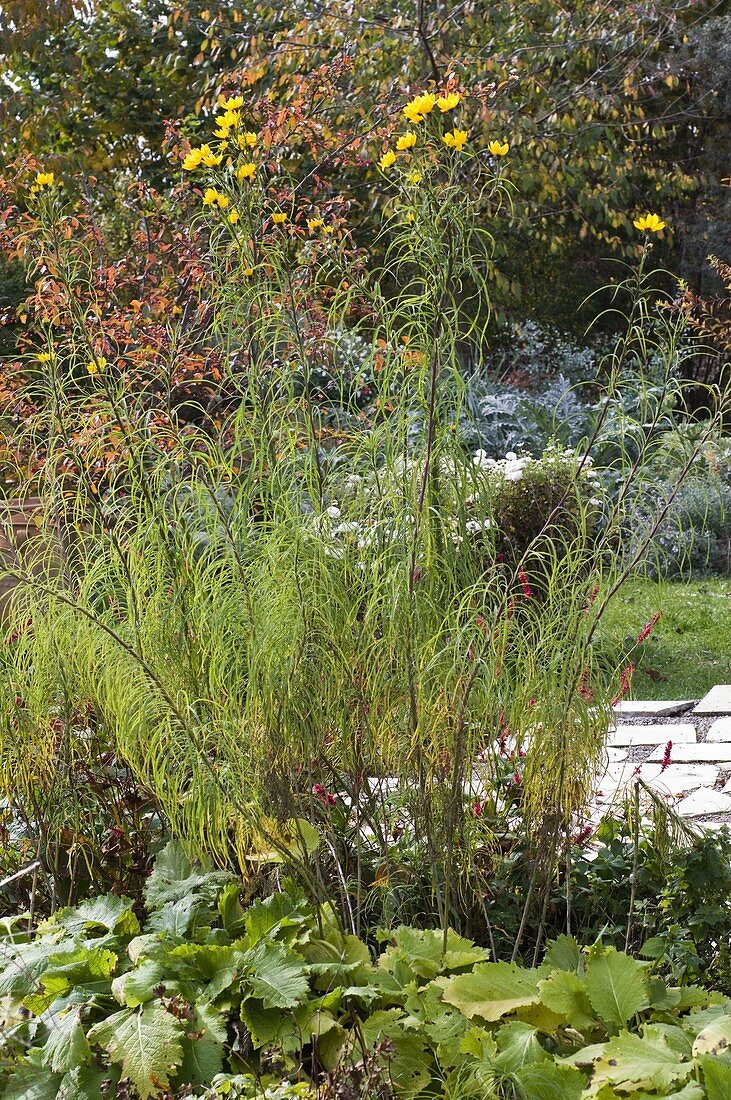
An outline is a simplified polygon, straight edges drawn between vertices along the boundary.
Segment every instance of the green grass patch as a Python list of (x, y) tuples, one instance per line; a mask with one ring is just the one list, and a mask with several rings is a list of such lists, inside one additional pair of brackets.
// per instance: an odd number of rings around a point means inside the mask
[[(615, 599), (604, 619), (602, 639), (614, 655), (630, 651), (637, 665), (632, 684), (632, 697), (653, 699), (674, 698), (699, 698), (717, 683), (731, 683), (731, 584), (727, 578), (711, 578), (688, 582), (654, 582), (641, 577), (628, 582)], [(657, 611), (662, 613), (649, 638), (637, 647), (636, 640), (642, 628)]]

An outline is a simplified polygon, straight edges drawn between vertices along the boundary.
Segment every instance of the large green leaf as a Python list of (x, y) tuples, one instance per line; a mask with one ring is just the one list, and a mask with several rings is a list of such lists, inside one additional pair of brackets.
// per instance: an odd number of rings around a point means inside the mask
[(423, 1041), (414, 1036), (405, 1034), (402, 1029), (403, 1018), (398, 1010), (376, 1011), (363, 1021), (361, 1032), (368, 1048), (372, 1050), (385, 1039), (390, 1041), (390, 1053), (380, 1054), (380, 1060), (395, 1085), (395, 1094), (407, 1100), (425, 1088), (432, 1078), (434, 1069), (433, 1061)]
[(9, 945), (3, 949), (3, 960), (5, 964), (0, 973), (0, 997), (9, 995), (22, 997), (32, 993), (38, 987), (38, 979), (48, 967), (62, 959), (77, 960), (85, 958), (88, 950), (73, 942), (57, 944), (57, 934), (40, 937), (34, 942), (19, 945), (15, 947)]
[[(145, 928), (148, 933), (166, 933), (172, 936), (182, 937), (188, 934), (196, 917), (201, 914), (203, 903), (196, 895), (175, 901), (167, 902), (158, 909), (151, 912), (145, 924)], [(210, 912), (212, 917), (212, 908)]]
[(728, 1008), (723, 1005), (716, 1005), (714, 1004), (702, 1009), (690, 1012), (680, 1017), (678, 1021), (679, 1025), (691, 1035), (697, 1035), (710, 1024), (724, 1017), (728, 1016)]
[(298, 1051), (302, 1045), (302, 1035), (293, 1014), (284, 1012), (277, 1008), (265, 1008), (259, 1000), (250, 999), (242, 1002), (240, 1009), (240, 1016), (251, 1035), (254, 1047), (259, 1048), (277, 1044), (286, 1052)]
[(539, 983), (541, 1002), (553, 1012), (563, 1017), (568, 1025), (580, 1031), (593, 1029), (596, 1025), (588, 995), (585, 981), (575, 972), (563, 968), (555, 971)]
[(404, 1004), (407, 1015), (403, 1021), (404, 1030), (414, 1032), (427, 1039), (433, 1048), (437, 1050), (440, 1064), (446, 1066), (454, 1065), (461, 1058), (460, 1042), (469, 1025), (463, 1014), (441, 1000), (439, 988), (432, 983), (419, 987), (414, 981), (408, 989)]
[(336, 985), (345, 985), (359, 981), (367, 982), (372, 967), (370, 954), (367, 945), (355, 936), (338, 932), (330, 932), (327, 939), (311, 938), (304, 944), (298, 946), (298, 950), (309, 964), (318, 989), (332, 988)]
[(613, 1085), (624, 1087), (630, 1084), (647, 1089), (665, 1090), (687, 1079), (693, 1069), (692, 1062), (683, 1060), (681, 1054), (670, 1047), (663, 1037), (643, 1038), (625, 1031), (608, 1042), (602, 1055), (594, 1064), (593, 1084), (599, 1084), (605, 1081)]
[(706, 1088), (707, 1100), (728, 1100), (731, 1095), (731, 1064), (727, 1060), (707, 1055), (700, 1060)]
[(244, 953), (229, 945), (185, 943), (174, 948), (166, 957), (167, 967), (182, 981), (188, 981), (198, 987), (202, 986), (201, 999), (213, 1001), (233, 983), (246, 964), (247, 957)]
[[(103, 1086), (105, 1081), (110, 1081), (113, 1086), (116, 1082), (119, 1074), (111, 1073), (108, 1067), (101, 1069), (94, 1066), (82, 1066), (69, 1071), (63, 1078), (58, 1094), (57, 1100), (98, 1100), (103, 1094)], [(113, 1088), (110, 1095), (114, 1095)]]
[(415, 976), (429, 980), (444, 972), (459, 970), (487, 960), (490, 956), (487, 949), (475, 946), (473, 942), (459, 935), (450, 929), (447, 934), (446, 946), (442, 930), (424, 930), (401, 926), (392, 934), (395, 942), (379, 958), (379, 967), (394, 972), (399, 971), (400, 980), (405, 983)]
[(497, 1033), (496, 1038), (498, 1053), (492, 1061), (503, 1071), (513, 1073), (527, 1065), (546, 1062), (550, 1057), (539, 1042), (537, 1030), (533, 1027), (520, 1021), (511, 1021), (501, 1027)]
[[(706, 1095), (702, 1087), (692, 1082), (690, 1082), (678, 1090), (674, 1090), (671, 1092), (664, 1092), (662, 1095), (663, 1100), (707, 1100)], [(655, 1093), (650, 1094), (644, 1091), (636, 1091), (633, 1089), (631, 1093), (631, 1100), (657, 1100), (659, 1094)], [(731, 1096), (731, 1093), (725, 1093), (726, 1100)]]
[(284, 940), (292, 939), (285, 933), (297, 931), (305, 923), (307, 911), (306, 898), (298, 891), (281, 891), (271, 895), (267, 898), (250, 906), (247, 910), (244, 919), (244, 924), (250, 945), (254, 947), (263, 939), (272, 939), (285, 932)]
[(130, 1008), (134, 1008), (153, 999), (155, 995), (153, 991), (162, 981), (164, 970), (159, 962), (146, 958), (141, 965), (115, 978), (111, 987), (113, 995), (120, 1004)]
[(118, 956), (114, 951), (101, 947), (89, 947), (72, 943), (74, 950), (55, 953), (48, 958), (47, 964), (33, 990), (24, 1000), (25, 1005), (32, 1011), (39, 1014), (57, 999), (72, 990), (78, 992), (83, 989), (90, 996), (108, 993), (112, 976), (118, 964)]
[(228, 873), (193, 864), (186, 855), (183, 847), (178, 841), (170, 841), (158, 856), (153, 870), (145, 883), (145, 899), (148, 908), (152, 910), (160, 909), (168, 903), (173, 903), (195, 898), (201, 903), (209, 904), (215, 901), (224, 885), (233, 877)]
[(645, 971), (643, 966), (627, 955), (610, 946), (601, 953), (592, 954), (587, 969), (586, 988), (591, 1005), (601, 1020), (614, 1029), (624, 1026), (632, 1016), (648, 1007), (649, 999)]
[(195, 1086), (209, 1086), (215, 1075), (221, 1072), (223, 1065), (224, 1042), (227, 1036), (226, 1024), (219, 1011), (206, 1002), (201, 1002), (195, 1006), (196, 1014), (196, 1023), (183, 1040), (183, 1058), (180, 1076), (182, 1080)]
[(302, 958), (280, 944), (263, 942), (244, 956), (249, 972), (246, 978), (246, 982), (253, 996), (260, 999), (265, 1008), (291, 1008), (298, 1004), (307, 993), (309, 989), (308, 969)]
[(88, 1034), (89, 1040), (97, 1043), (106, 1049), (112, 1060), (120, 1064), (122, 1076), (132, 1082), (143, 1100), (156, 1096), (168, 1086), (171, 1077), (182, 1062), (182, 1039), (183, 1028), (179, 1020), (166, 1011), (158, 1000), (144, 1005), (135, 1010), (125, 1009), (115, 1013), (93, 1027)]
[(710, 1023), (699, 1032), (693, 1045), (693, 1056), (698, 1057), (705, 1055), (722, 1055), (728, 1053), (731, 1042), (731, 1016), (725, 1015)]
[(693, 1054), (692, 1044), (689, 1035), (680, 1027), (676, 1024), (671, 1024), (663, 1022), (656, 1022), (643, 1025), (642, 1030), (643, 1037), (647, 1039), (662, 1039), (684, 1059), (690, 1059)]
[(561, 935), (547, 944), (544, 960), (544, 966), (577, 974), (583, 973), (584, 967), (584, 961), (580, 946), (573, 936)]
[(586, 1081), (582, 1073), (574, 1067), (545, 1063), (526, 1065), (517, 1071), (516, 1076), (521, 1088), (523, 1100), (581, 1100)]
[(36, 1067), (28, 1066), (17, 1069), (10, 1078), (3, 1094), (3, 1100), (57, 1100), (61, 1078), (55, 1073)]
[(457, 1008), (469, 1019), (477, 1016), (487, 1021), (495, 1021), (519, 1008), (537, 1003), (540, 999), (538, 990), (539, 972), (524, 969), (506, 962), (477, 964), (471, 973), (436, 980), (443, 991), (443, 999)]
[(76, 1067), (87, 1064), (91, 1059), (91, 1050), (80, 1021), (80, 1010), (72, 1010), (55, 1020), (42, 1051), (42, 1061), (44, 1066), (56, 1073), (64, 1074)]
[(60, 910), (52, 919), (52, 923), (64, 928), (72, 935), (84, 935), (96, 929), (102, 929), (120, 936), (133, 936), (139, 932), (139, 923), (132, 910), (133, 904), (132, 899), (111, 895), (105, 895), (87, 900), (76, 907)]

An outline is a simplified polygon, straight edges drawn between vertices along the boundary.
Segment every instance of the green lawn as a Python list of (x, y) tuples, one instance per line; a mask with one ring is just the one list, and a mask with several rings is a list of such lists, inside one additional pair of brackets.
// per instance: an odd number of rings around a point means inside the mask
[(629, 581), (616, 597), (603, 622), (601, 642), (613, 655), (628, 651), (644, 624), (659, 610), (662, 614), (651, 635), (632, 655), (637, 665), (632, 687), (633, 698), (699, 698), (716, 683), (731, 683), (731, 578), (714, 578), (688, 582), (654, 582), (639, 578)]

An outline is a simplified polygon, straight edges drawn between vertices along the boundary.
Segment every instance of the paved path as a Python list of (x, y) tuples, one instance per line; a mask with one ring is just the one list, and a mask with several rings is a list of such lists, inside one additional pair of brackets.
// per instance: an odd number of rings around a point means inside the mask
[(616, 727), (609, 734), (606, 771), (599, 783), (593, 817), (599, 818), (632, 787), (634, 778), (638, 777), (682, 816), (704, 827), (717, 828), (724, 824), (731, 826), (731, 685), (718, 685), (699, 701), (694, 700), (621, 702), (615, 707)]

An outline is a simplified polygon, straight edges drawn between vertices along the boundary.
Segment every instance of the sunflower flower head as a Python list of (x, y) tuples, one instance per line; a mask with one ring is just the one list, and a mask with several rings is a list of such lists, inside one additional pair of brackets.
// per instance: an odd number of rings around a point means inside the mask
[(661, 231), (666, 227), (666, 223), (656, 214), (650, 214), (648, 213), (634, 220), (633, 224), (640, 231), (656, 233)]

